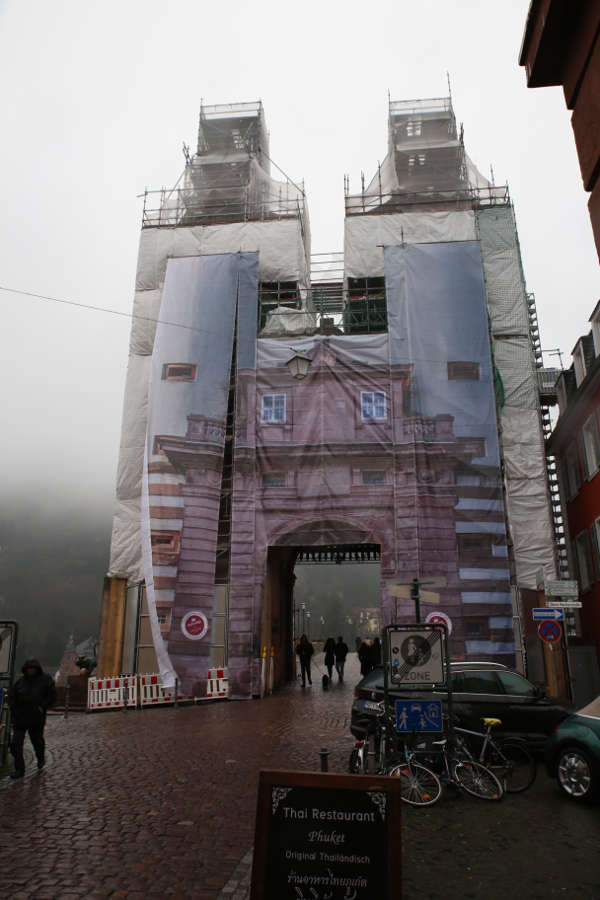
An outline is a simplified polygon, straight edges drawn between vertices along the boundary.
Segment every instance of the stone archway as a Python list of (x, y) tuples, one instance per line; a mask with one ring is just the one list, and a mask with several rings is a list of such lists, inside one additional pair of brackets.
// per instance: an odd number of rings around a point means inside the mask
[(294, 656), (293, 639), (294, 632), (293, 611), (294, 568), (299, 548), (326, 546), (342, 546), (366, 544), (382, 544), (381, 538), (368, 523), (352, 517), (333, 516), (329, 518), (317, 519), (312, 517), (296, 522), (290, 527), (283, 527), (273, 534), (267, 548), (261, 626), (261, 655), (265, 662), (261, 664), (261, 693), (269, 692), (280, 685), (295, 679), (296, 667)]

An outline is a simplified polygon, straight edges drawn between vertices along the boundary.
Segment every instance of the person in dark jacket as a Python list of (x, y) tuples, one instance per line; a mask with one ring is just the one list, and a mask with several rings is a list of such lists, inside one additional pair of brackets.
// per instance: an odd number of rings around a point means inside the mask
[(330, 636), (327, 640), (324, 646), (324, 662), (328, 672), (328, 675), (330, 682), (332, 678), (333, 668), (335, 661), (335, 647), (336, 645), (334, 639)]
[(335, 664), (339, 679), (340, 682), (343, 682), (344, 667), (347, 654), (348, 654), (348, 646), (343, 640), (342, 636), (339, 636), (336, 644), (335, 645)]
[(361, 665), (360, 670), (363, 677), (367, 675), (373, 669), (372, 652), (372, 644), (371, 640), (367, 639), (363, 641), (358, 652), (358, 657)]
[(311, 658), (314, 652), (313, 644), (308, 641), (306, 634), (303, 634), (300, 639), (296, 647), (296, 652), (299, 658), (301, 667), (302, 686), (305, 687), (307, 677), (309, 684), (312, 684), (311, 675)]
[(56, 690), (52, 677), (44, 672), (37, 659), (27, 659), (22, 668), (22, 676), (10, 688), (8, 696), (8, 704), (10, 708), (13, 726), (13, 734), (10, 747), (14, 760), (15, 771), (10, 777), (19, 778), (24, 777), (25, 769), (23, 747), (26, 733), (28, 733), (36, 755), (38, 770), (42, 769), (45, 763), (45, 743), (43, 735), (47, 709), (53, 705), (56, 699)]
[(371, 650), (373, 667), (381, 665), (382, 661), (382, 648), (381, 639), (378, 637), (374, 639), (374, 641)]

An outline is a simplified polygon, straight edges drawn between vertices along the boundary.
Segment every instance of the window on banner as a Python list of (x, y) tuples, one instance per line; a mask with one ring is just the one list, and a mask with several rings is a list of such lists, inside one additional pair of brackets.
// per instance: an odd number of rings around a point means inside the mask
[(586, 467), (586, 475), (588, 479), (593, 478), (600, 466), (600, 441), (596, 419), (593, 413), (587, 420), (583, 427), (583, 445)]
[(592, 564), (589, 540), (587, 531), (582, 531), (575, 539), (575, 547), (580, 584), (582, 591), (589, 589), (592, 583)]
[(261, 423), (266, 424), (272, 423), (283, 424), (286, 420), (286, 394), (264, 394), (261, 400)]
[(384, 391), (361, 391), (361, 416), (364, 421), (375, 420), (384, 420), (387, 418), (386, 395)]

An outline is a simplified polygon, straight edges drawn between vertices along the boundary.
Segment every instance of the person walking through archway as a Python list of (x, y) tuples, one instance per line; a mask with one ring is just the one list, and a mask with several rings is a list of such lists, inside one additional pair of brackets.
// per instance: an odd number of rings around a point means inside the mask
[(336, 644), (335, 645), (335, 664), (338, 677), (340, 682), (343, 682), (344, 668), (346, 657), (348, 653), (348, 646), (343, 640), (342, 636), (339, 636)]
[(365, 639), (361, 645), (358, 653), (358, 657), (361, 665), (360, 670), (363, 677), (367, 675), (373, 669), (372, 652), (372, 643), (369, 639)]
[(330, 682), (332, 679), (333, 668), (335, 661), (335, 649), (336, 645), (333, 638), (329, 636), (324, 646), (324, 662), (327, 669), (329, 680)]
[(301, 637), (296, 647), (296, 652), (300, 660), (302, 683), (302, 687), (306, 687), (306, 678), (312, 686), (311, 671), (311, 658), (314, 652), (313, 646), (308, 639), (305, 633)]

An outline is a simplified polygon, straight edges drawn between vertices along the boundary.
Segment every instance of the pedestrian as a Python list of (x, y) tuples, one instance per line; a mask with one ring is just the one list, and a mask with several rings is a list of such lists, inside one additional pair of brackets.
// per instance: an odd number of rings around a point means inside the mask
[(362, 643), (363, 642), (361, 637), (356, 635), (355, 640), (355, 650), (357, 655), (360, 650)]
[(38, 771), (42, 769), (45, 763), (45, 743), (43, 735), (47, 709), (56, 702), (56, 689), (52, 677), (45, 673), (37, 659), (27, 659), (22, 668), (22, 676), (11, 686), (8, 696), (8, 702), (11, 712), (13, 731), (10, 747), (14, 760), (15, 770), (11, 778), (23, 778), (25, 770), (23, 751), (25, 735), (28, 733), (36, 755)]
[(324, 662), (328, 672), (328, 675), (330, 682), (332, 678), (333, 668), (335, 661), (335, 649), (336, 645), (334, 639), (330, 636), (327, 640), (324, 646)]
[(296, 647), (296, 652), (300, 661), (302, 682), (302, 686), (306, 687), (306, 678), (308, 678), (308, 682), (312, 685), (311, 674), (311, 658), (314, 652), (313, 645), (309, 641), (305, 633), (301, 637)]
[(363, 677), (369, 673), (373, 667), (372, 662), (372, 643), (369, 639), (365, 639), (362, 644), (358, 652), (358, 656), (361, 666), (360, 670)]
[(347, 654), (348, 654), (348, 646), (343, 640), (342, 636), (339, 636), (336, 644), (335, 645), (335, 665), (338, 676), (340, 682), (343, 682), (344, 667)]
[(381, 665), (382, 659), (382, 647), (381, 640), (378, 636), (374, 641), (371, 649), (372, 653), (372, 658), (373, 668), (377, 666)]

